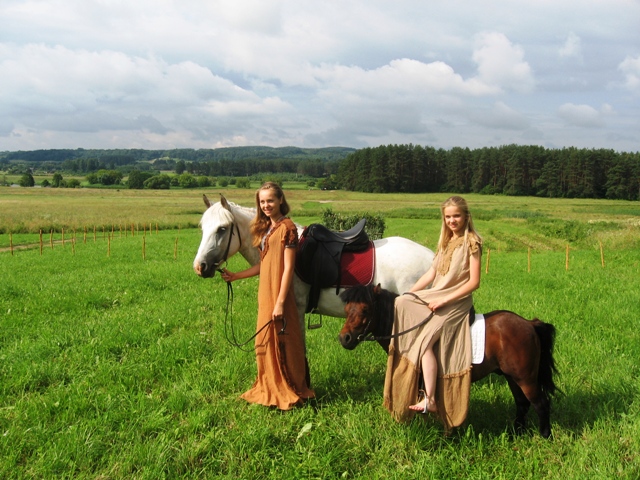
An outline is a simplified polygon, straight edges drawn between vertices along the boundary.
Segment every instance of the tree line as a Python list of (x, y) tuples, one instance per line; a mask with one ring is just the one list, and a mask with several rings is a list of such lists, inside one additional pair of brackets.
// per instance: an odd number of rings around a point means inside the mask
[(143, 171), (180, 169), (194, 174), (218, 176), (245, 176), (261, 172), (299, 173), (312, 176), (323, 176), (326, 164), (333, 165), (337, 172), (337, 162), (356, 149), (344, 147), (310, 148), (250, 146), (213, 149), (184, 149), (162, 150), (126, 149), (55, 149), (28, 151), (0, 152), (0, 169), (16, 173), (38, 170), (52, 173), (58, 171), (76, 174), (96, 172), (100, 170), (119, 170), (126, 174), (134, 169)]
[(580, 149), (572, 147), (559, 149), (549, 149), (539, 146), (510, 145), (473, 149), (456, 147), (449, 150), (410, 145), (391, 145), (360, 149), (346, 157), (340, 164), (336, 180), (342, 188), (355, 191), (384, 193), (395, 192), (425, 193), (430, 192), (449, 192), (518, 195), (577, 198), (601, 198), (635, 200), (640, 199), (640, 153), (617, 152), (607, 149)]

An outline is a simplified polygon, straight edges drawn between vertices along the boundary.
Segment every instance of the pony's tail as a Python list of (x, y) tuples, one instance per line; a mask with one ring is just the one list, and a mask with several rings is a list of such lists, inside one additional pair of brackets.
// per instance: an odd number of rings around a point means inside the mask
[(546, 323), (534, 318), (534, 329), (539, 338), (541, 347), (540, 358), (540, 362), (538, 372), (538, 383), (542, 391), (548, 398), (556, 393), (560, 391), (557, 387), (554, 381), (554, 374), (558, 374), (553, 354), (556, 330), (552, 324)]

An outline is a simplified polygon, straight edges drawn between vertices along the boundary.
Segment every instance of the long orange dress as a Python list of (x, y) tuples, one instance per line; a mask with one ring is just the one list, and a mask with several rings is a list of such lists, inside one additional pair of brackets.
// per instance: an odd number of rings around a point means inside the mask
[(284, 270), (284, 248), (296, 248), (298, 241), (297, 230), (291, 219), (285, 218), (272, 227), (264, 240), (264, 245), (261, 251), (261, 262), (259, 280), (257, 332), (267, 323), (272, 322), (256, 337), (255, 347), (257, 366), (257, 378), (251, 389), (240, 397), (249, 402), (269, 406), (274, 406), (282, 410), (288, 410), (315, 396), (307, 383), (308, 374), (302, 333), (292, 285), (287, 295), (284, 306), (284, 315), (286, 326), (284, 334), (280, 334), (283, 326), (283, 321), (271, 322), (273, 310), (277, 299)]

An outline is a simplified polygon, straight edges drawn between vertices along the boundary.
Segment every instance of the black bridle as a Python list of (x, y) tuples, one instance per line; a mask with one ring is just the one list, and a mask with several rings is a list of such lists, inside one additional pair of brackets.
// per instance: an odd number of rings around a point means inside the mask
[(242, 239), (238, 225), (235, 223), (231, 223), (230, 233), (229, 238), (223, 258), (216, 266), (216, 270), (222, 274), (223, 272), (221, 265), (226, 263), (228, 258), (229, 250), (230, 252), (230, 247), (234, 233), (234, 228), (236, 229), (239, 241), (239, 250), (242, 246)]
[[(374, 321), (373, 316), (366, 324), (364, 332), (360, 334), (356, 337), (359, 342), (366, 341), (390, 340), (404, 335), (412, 331), (417, 329), (427, 323), (434, 315), (435, 311), (431, 311), (427, 317), (419, 323), (408, 329), (398, 333), (386, 336), (374, 336), (370, 329)], [(375, 306), (376, 300), (375, 296), (371, 294), (371, 289), (368, 289), (369, 299), (374, 312), (379, 310)], [(427, 303), (422, 300), (419, 296), (412, 292), (406, 292), (405, 294), (411, 295), (423, 304), (428, 307)]]
[[(275, 321), (272, 319), (264, 325), (253, 335), (244, 342), (238, 341), (233, 326), (233, 299), (234, 295), (233, 290), (232, 283), (227, 280), (227, 301), (225, 309), (224, 330), (225, 338), (229, 344), (243, 351), (248, 352), (253, 351), (242, 348), (258, 336), (267, 326)], [(221, 274), (225, 272), (222, 267), (227, 261), (231, 243), (235, 228), (236, 229), (241, 248), (242, 244), (242, 240), (239, 228), (236, 223), (232, 223), (229, 238), (223, 259), (218, 263), (216, 270)], [(277, 335), (284, 335), (287, 323), (286, 318), (282, 317), (283, 325)]]

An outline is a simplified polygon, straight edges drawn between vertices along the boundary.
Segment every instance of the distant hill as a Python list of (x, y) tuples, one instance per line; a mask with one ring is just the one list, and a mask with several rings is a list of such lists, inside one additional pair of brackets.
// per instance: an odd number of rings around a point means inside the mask
[(212, 149), (183, 149), (161, 150), (131, 149), (47, 149), (28, 151), (14, 151), (0, 152), (0, 161), (9, 162), (32, 162), (37, 163), (50, 162), (54, 163), (86, 158), (92, 158), (100, 160), (106, 163), (114, 163), (118, 164), (150, 161), (162, 159), (182, 160), (192, 162), (203, 162), (220, 160), (267, 159), (287, 159), (332, 161), (339, 160), (356, 151), (354, 148), (342, 147), (308, 148), (292, 147), (243, 146)]

